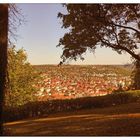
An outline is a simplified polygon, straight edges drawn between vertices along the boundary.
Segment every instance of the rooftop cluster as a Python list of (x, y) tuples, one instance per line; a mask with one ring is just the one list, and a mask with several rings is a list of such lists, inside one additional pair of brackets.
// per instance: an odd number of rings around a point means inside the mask
[(93, 96), (100, 96), (108, 94), (111, 94), (113, 90), (115, 90), (121, 87), (123, 89), (127, 89), (130, 84), (131, 84), (131, 80), (129, 75), (127, 71), (125, 69), (115, 66), (99, 66), (101, 65), (93, 66), (78, 66), (72, 65), (74, 66), (68, 65), (59, 67), (55, 66), (49, 66), (49, 65), (44, 67), (42, 72), (41, 73), (42, 80), (38, 82), (36, 86), (39, 90), (37, 94), (36, 94), (40, 100), (57, 99), (75, 98)]

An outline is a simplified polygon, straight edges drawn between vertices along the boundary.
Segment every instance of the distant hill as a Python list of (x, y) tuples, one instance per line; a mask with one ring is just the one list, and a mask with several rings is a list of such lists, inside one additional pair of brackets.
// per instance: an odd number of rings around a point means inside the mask
[[(86, 69), (87, 71), (92, 73), (94, 69), (94, 72), (99, 73), (113, 73), (111, 72), (118, 74), (129, 76), (131, 75), (132, 70), (133, 66), (131, 64), (127, 64), (125, 65), (63, 65), (60, 67), (64, 70), (70, 70), (68, 71), (76, 70), (77, 72), (77, 69)], [(41, 72), (46, 72), (48, 70), (52, 69), (56, 68), (54, 69), (58, 69), (60, 68), (56, 65), (47, 65), (43, 64), (45, 65), (33, 65), (33, 67), (37, 70)]]

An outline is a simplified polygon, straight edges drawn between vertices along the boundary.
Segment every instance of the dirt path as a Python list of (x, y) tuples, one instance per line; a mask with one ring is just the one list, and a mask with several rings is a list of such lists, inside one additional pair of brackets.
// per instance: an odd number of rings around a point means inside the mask
[(20, 121), (12, 122), (5, 124), (5, 127), (10, 129), (12, 135), (17, 136), (17, 135), (24, 136), (114, 136), (140, 136), (140, 103), (138, 102), (134, 103), (122, 105), (114, 107), (98, 109), (93, 109), (83, 110), (75, 112), (59, 113), (42, 118), (35, 119), (31, 119)]

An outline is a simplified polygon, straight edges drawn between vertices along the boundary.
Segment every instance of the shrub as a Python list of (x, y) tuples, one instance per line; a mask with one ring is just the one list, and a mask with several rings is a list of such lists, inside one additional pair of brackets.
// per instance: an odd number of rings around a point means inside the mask
[(127, 92), (123, 92), (113, 93), (109, 95), (104, 96), (92, 97), (80, 98), (68, 100), (56, 100), (46, 101), (30, 102), (22, 106), (14, 108), (5, 108), (4, 117), (5, 117), (5, 121), (13, 121), (27, 118), (31, 117), (42, 116), (58, 112), (72, 111), (81, 110), (79, 109), (98, 108), (107, 107), (109, 106), (116, 105), (133, 102), (138, 101), (136, 100), (140, 99), (140, 91), (129, 91)]

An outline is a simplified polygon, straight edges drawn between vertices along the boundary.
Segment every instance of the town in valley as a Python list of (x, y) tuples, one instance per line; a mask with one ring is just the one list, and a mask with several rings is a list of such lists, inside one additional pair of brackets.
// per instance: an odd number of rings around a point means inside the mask
[(129, 66), (117, 65), (64, 65), (60, 66), (54, 65), (39, 65), (33, 67), (40, 71), (41, 80), (36, 84), (38, 85), (33, 85), (39, 90), (37, 91), (39, 92), (35, 93), (39, 100), (44, 101), (54, 99), (68, 99), (86, 97), (101, 96), (109, 94), (113, 93), (112, 92), (121, 88), (123, 90), (128, 90), (131, 84), (131, 71)]

